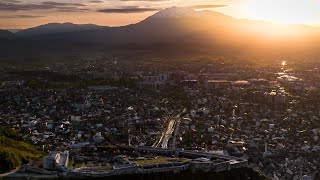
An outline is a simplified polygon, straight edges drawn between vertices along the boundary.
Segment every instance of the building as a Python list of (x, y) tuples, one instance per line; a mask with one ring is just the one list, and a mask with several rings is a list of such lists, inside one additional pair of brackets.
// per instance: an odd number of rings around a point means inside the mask
[(226, 79), (230, 80), (234, 79), (238, 77), (238, 74), (230, 73), (212, 73), (208, 74), (204, 74), (202, 75), (206, 77), (206, 79), (218, 80), (222, 79)]
[(58, 170), (62, 168), (64, 168), (68, 166), (69, 157), (69, 153), (70, 152), (66, 151), (62, 153), (59, 152), (55, 153), (49, 153), (45, 158), (43, 162), (43, 168), (47, 170)]
[(249, 85), (251, 85), (249, 81), (241, 80), (239, 81), (234, 81), (233, 84), (233, 88), (238, 89), (243, 88), (247, 88), (251, 86)]
[(302, 80), (302, 79), (292, 76), (286, 75), (282, 75), (284, 76), (281, 76), (277, 78), (277, 82), (284, 85), (287, 85), (291, 83), (301, 82)]
[(207, 80), (206, 84), (205, 82), (205, 87), (208, 89), (226, 88), (228, 88), (232, 87), (232, 83), (231, 81), (221, 80)]
[(169, 76), (166, 74), (161, 74), (157, 76), (144, 76), (142, 82), (137, 83), (140, 89), (155, 90), (160, 90), (164, 88), (169, 79)]
[(271, 90), (273, 91), (269, 93), (265, 93), (265, 100), (268, 102), (266, 103), (273, 104), (284, 104), (286, 101), (286, 96), (284, 88), (279, 88), (276, 90)]
[(166, 83), (160, 81), (156, 81), (154, 82), (139, 82), (138, 85), (140, 89), (153, 90), (160, 90), (164, 88)]
[(102, 91), (117, 90), (118, 88), (119, 87), (114, 87), (107, 85), (103, 86), (88, 86), (88, 89), (92, 90), (101, 91)]

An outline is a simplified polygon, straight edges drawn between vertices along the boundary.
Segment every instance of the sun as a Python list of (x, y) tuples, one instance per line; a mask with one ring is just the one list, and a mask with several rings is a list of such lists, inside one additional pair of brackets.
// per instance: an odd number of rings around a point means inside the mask
[(253, 19), (260, 19), (270, 21), (277, 23), (296, 24), (319, 24), (320, 18), (320, 1), (316, 0), (249, 0), (248, 6), (249, 16)]

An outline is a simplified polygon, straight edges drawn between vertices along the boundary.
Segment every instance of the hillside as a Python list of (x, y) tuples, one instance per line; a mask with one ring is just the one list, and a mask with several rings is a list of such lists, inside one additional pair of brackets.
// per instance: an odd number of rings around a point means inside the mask
[(14, 34), (9, 31), (5, 30), (0, 30), (0, 40), (5, 40), (12, 39), (14, 36)]
[(16, 134), (16, 131), (6, 128), (7, 129), (2, 128), (1, 130), (0, 128), (0, 172), (4, 172), (9, 170), (14, 169), (24, 163), (26, 163), (31, 160), (37, 160), (42, 157), (42, 154), (33, 146), (29, 144), (22, 141), (15, 139), (19, 139)]
[(196, 11), (190, 8), (171, 7), (158, 12), (142, 21), (138, 23), (120, 27), (103, 27), (92, 25), (78, 25), (69, 23), (61, 24), (56, 23), (48, 24), (20, 31), (14, 35), (20, 38), (7, 42), (0, 41), (0, 52), (1, 56), (22, 56), (48, 54), (53, 55), (61, 54), (66, 55), (91, 52), (100, 53), (108, 53), (114, 51), (121, 51), (125, 53), (132, 51), (141, 52), (145, 52), (164, 55), (179, 54), (189, 55), (196, 54), (208, 54), (216, 56), (259, 56), (263, 57), (270, 56), (301, 56), (316, 57), (320, 55), (318, 51), (320, 44), (320, 32), (319, 28), (300, 25), (289, 25), (273, 24), (269, 22), (257, 21), (238, 19), (213, 11)]
[(46, 24), (31, 28), (19, 31), (16, 33), (15, 34), (19, 37), (27, 37), (40, 36), (56, 34), (62, 33), (75, 32), (87, 31), (99, 29), (104, 27), (91, 24), (84, 24), (82, 25), (70, 23), (48, 23), (50, 24)]

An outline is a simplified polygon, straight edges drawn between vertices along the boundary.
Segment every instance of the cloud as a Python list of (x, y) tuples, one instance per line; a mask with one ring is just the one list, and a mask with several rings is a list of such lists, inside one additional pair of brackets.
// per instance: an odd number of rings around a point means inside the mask
[(0, 16), (0, 18), (10, 18), (8, 19), (13, 18), (41, 18), (46, 16), (42, 16), (28, 15), (11, 15), (9, 16)]
[(154, 2), (167, 1), (171, 1), (169, 0), (119, 0), (122, 1), (143, 1)]
[(196, 5), (194, 6), (189, 6), (190, 8), (197, 9), (205, 9), (216, 8), (225, 7), (229, 5)]
[(62, 12), (78, 12), (89, 11), (92, 9), (82, 8), (63, 8), (65, 9), (61, 8), (59, 9), (57, 9), (57, 11)]
[(42, 2), (43, 5), (54, 6), (58, 7), (65, 6), (70, 6), (68, 7), (73, 6), (86, 6), (86, 5), (79, 3), (64, 3), (49, 1), (45, 1), (47, 2)]
[(90, 1), (90, 3), (104, 3), (104, 1), (97, 0), (94, 0)]
[[(125, 6), (127, 7), (113, 8), (109, 8), (97, 10), (97, 12), (110, 13), (139, 13), (153, 11), (157, 11), (161, 10), (160, 8), (156, 8), (152, 7), (153, 8), (148, 7), (132, 6)], [(189, 6), (189, 8), (198, 9), (207, 9), (214, 8), (225, 7), (229, 5), (196, 5), (194, 6)], [(119, 0), (122, 1), (146, 1), (150, 2), (171, 1), (169, 0)]]
[(144, 12), (157, 11), (161, 9), (155, 8), (147, 8), (136, 6), (129, 6), (127, 7), (115, 8), (101, 9), (96, 12), (111, 13), (140, 13)]
[(2, 2), (7, 3), (20, 3), (22, 1), (16, 0), (2, 0)]
[(21, 4), (20, 1), (14, 0), (7, 0), (4, 2), (0, 2), (0, 11), (20, 11), (39, 10), (48, 10), (52, 9), (65, 11), (69, 10), (72, 11), (76, 10), (74, 11), (88, 10), (86, 9), (82, 8), (86, 6), (86, 5), (79, 3), (64, 3), (49, 1), (42, 2), (37, 4), (32, 3), (28, 4)]

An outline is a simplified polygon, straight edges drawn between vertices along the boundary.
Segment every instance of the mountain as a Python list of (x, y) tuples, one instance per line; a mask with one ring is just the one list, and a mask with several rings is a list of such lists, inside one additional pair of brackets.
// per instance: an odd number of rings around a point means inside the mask
[(40, 36), (56, 34), (61, 33), (74, 32), (78, 32), (91, 30), (95, 30), (103, 27), (91, 24), (84, 24), (82, 25), (70, 23), (48, 23), (50, 24), (41, 25), (36, 27), (23, 30), (17, 32), (16, 35), (20, 37), (25, 37)]
[(13, 33), (16, 33), (24, 29), (6, 29), (9, 31)]
[(9, 54), (11, 48), (15, 54), (36, 54), (43, 53), (60, 54), (58, 53), (68, 54), (74, 52), (80, 53), (91, 52), (110, 52), (114, 50), (125, 52), (133, 51), (148, 52), (162, 54), (171, 54), (177, 53), (187, 55), (192, 53), (205, 54), (207, 53), (218, 56), (236, 56), (240, 55), (244, 56), (249, 55), (267, 56), (271, 55), (284, 56), (316, 56), (320, 55), (318, 51), (320, 44), (320, 31), (318, 28), (301, 25), (292, 25), (274, 24), (269, 22), (238, 19), (213, 11), (197, 11), (191, 8), (172, 7), (160, 11), (138, 23), (119, 27), (104, 27), (93, 25), (79, 25), (68, 23), (62, 24), (52, 23), (21, 31), (15, 34), (19, 39), (5, 44), (5, 50), (0, 48), (4, 53)]
[[(195, 37), (203, 36), (202, 33), (212, 30), (211, 24), (215, 26), (220, 26), (224, 23), (234, 19), (230, 17), (213, 11), (196, 11), (190, 8), (183, 8), (173, 7), (171, 8), (165, 9), (159, 12), (136, 24), (119, 27), (102, 28), (90, 31), (85, 31), (59, 34), (59, 37), (51, 35), (51, 39), (57, 40), (58, 39), (63, 39), (69, 41), (81, 43), (96, 43), (103, 44), (107, 46), (118, 46), (130, 44), (142, 45), (159, 44), (173, 44), (189, 41), (195, 41)], [(208, 19), (213, 19), (213, 23), (208, 23)], [(202, 44), (204, 39), (200, 39)], [(209, 24), (206, 26), (203, 24)]]
[(118, 49), (120, 48), (128, 50), (140, 49), (156, 51), (160, 50), (182, 52), (211, 52), (218, 55), (225, 54), (232, 54), (234, 55), (247, 53), (270, 54), (274, 53), (279, 54), (291, 54), (314, 53), (318, 47), (320, 42), (319, 29), (312, 27), (300, 25), (289, 25), (275, 24), (268, 22), (237, 19), (214, 11), (196, 11), (191, 8), (172, 7), (160, 11), (140, 22), (136, 24), (120, 27), (104, 28), (91, 31), (64, 34), (58, 37), (70, 42), (81, 43), (98, 44), (107, 49)]
[(9, 31), (5, 30), (0, 30), (0, 40), (8, 40), (13, 38), (14, 36), (14, 34)]

